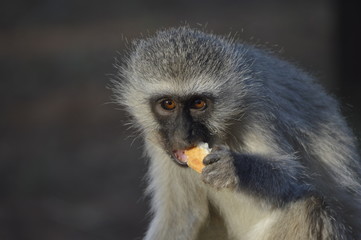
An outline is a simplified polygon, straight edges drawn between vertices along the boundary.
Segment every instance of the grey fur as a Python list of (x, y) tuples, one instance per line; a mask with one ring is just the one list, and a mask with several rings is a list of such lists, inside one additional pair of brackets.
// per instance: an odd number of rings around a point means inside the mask
[[(144, 139), (146, 152), (150, 158), (149, 169), (149, 185), (147, 192), (151, 195), (153, 218), (145, 239), (150, 240), (167, 239), (267, 239), (271, 240), (288, 239), (361, 239), (360, 159), (357, 151), (355, 139), (340, 113), (338, 103), (331, 97), (305, 72), (265, 51), (221, 37), (184, 27), (180, 27), (158, 32), (155, 36), (136, 42), (125, 64), (119, 67), (119, 81), (114, 82), (114, 91), (118, 102), (123, 105), (133, 118), (133, 124)], [(174, 146), (185, 146), (183, 139), (168, 139), (161, 133), (164, 126), (159, 122), (150, 106), (155, 96), (195, 96), (206, 94), (213, 96), (213, 104), (204, 123), (215, 148), (205, 161), (206, 166), (201, 175), (187, 168), (183, 168), (174, 163), (165, 148), (170, 140)]]

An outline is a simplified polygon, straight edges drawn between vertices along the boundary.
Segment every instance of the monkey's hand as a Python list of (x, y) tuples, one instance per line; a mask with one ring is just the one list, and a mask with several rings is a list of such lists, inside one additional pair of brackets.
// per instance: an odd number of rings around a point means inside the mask
[(222, 145), (213, 147), (211, 153), (204, 158), (203, 162), (205, 166), (202, 172), (202, 177), (204, 182), (218, 189), (223, 188), (228, 188), (241, 191), (246, 191), (254, 195), (263, 199), (267, 199), (277, 205), (281, 205), (287, 202), (295, 200), (309, 194), (313, 191), (313, 187), (304, 181), (307, 177), (303, 172), (303, 168), (298, 161), (292, 158), (292, 155), (284, 156), (279, 156), (275, 158), (268, 156), (244, 154), (232, 152), (228, 147)]
[(206, 183), (218, 189), (224, 188), (235, 189), (239, 184), (239, 180), (236, 169), (234, 163), (234, 159), (233, 155), (231, 151), (227, 146), (223, 145), (213, 146), (211, 153), (206, 156), (203, 161), (205, 167), (202, 171), (202, 180)]

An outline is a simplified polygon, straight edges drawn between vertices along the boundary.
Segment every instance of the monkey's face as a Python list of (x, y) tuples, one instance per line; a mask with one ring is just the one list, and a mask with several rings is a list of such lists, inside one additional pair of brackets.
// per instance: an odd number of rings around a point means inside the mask
[(176, 153), (180, 150), (191, 148), (201, 142), (207, 142), (211, 146), (214, 140), (208, 126), (207, 120), (210, 116), (213, 110), (214, 100), (212, 96), (205, 94), (198, 94), (200, 95), (182, 96), (158, 96), (151, 99), (152, 111), (159, 124), (159, 134), (162, 139), (163, 146), (167, 153), (172, 156), (176, 163), (185, 166), (186, 164)]
[[(121, 80), (116, 86), (116, 96), (133, 118), (133, 124), (143, 135), (146, 140), (162, 148), (181, 165), (186, 164), (175, 156), (178, 150), (183, 150), (191, 147), (201, 142), (207, 142), (211, 148), (214, 144), (225, 144), (229, 145), (240, 140), (233, 130), (241, 131), (244, 116), (248, 117), (255, 110), (252, 106), (263, 93), (258, 89), (260, 85), (251, 70), (252, 61), (244, 58), (247, 52), (238, 45), (210, 35), (206, 35), (196, 31), (189, 32), (186, 28), (185, 31), (174, 31), (170, 34), (160, 32), (157, 36), (136, 43), (134, 50), (129, 56), (124, 66), (120, 66), (119, 76)], [(240, 144), (233, 144), (235, 148)]]

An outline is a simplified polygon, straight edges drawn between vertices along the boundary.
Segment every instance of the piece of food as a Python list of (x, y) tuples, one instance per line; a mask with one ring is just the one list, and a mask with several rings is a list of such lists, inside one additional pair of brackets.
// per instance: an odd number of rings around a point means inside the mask
[(184, 151), (184, 153), (187, 157), (187, 165), (191, 168), (200, 173), (201, 173), (203, 168), (205, 167), (203, 164), (203, 159), (210, 153), (211, 149), (209, 148), (207, 143), (203, 143), (199, 145), (190, 149)]

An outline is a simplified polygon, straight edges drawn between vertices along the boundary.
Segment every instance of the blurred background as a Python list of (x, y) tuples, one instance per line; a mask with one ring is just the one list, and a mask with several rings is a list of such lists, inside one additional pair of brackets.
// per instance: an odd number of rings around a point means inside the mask
[(16, 0), (0, 2), (0, 236), (1, 240), (90, 240), (141, 239), (149, 220), (147, 213), (147, 199), (142, 194), (145, 187), (143, 176), (146, 171), (146, 161), (141, 155), (141, 142), (128, 137), (131, 133), (124, 128), (125, 115), (115, 104), (109, 104), (111, 92), (105, 87), (109, 84), (109, 74), (116, 73), (113, 67), (114, 57), (123, 55), (128, 42), (135, 38), (154, 33), (158, 29), (187, 23), (191, 26), (205, 28), (218, 34), (238, 33), (239, 38), (251, 43), (262, 45), (303, 68), (317, 77), (327, 90), (341, 101), (343, 111), (351, 126), (359, 137), (361, 130), (361, 89), (359, 64), (360, 52), (360, 14), (352, 1), (314, 0), (291, 1), (283, 0), (266, 1), (254, 0), (233, 1), (209, 0), (192, 1), (154, 0), (131, 1), (39, 0), (34, 1)]

